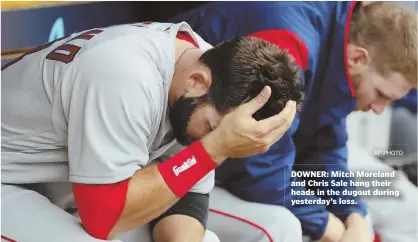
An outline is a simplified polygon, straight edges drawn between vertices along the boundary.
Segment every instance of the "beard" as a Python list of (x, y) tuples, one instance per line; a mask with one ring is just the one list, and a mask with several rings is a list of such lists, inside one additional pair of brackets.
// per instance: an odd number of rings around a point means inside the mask
[(198, 107), (209, 103), (210, 97), (206, 94), (200, 97), (186, 98), (183, 96), (176, 100), (170, 108), (169, 115), (170, 122), (172, 126), (174, 136), (179, 144), (184, 145), (182, 146), (187, 146), (191, 144), (197, 140), (196, 138), (191, 136), (187, 134), (187, 130), (190, 119), (192, 115)]

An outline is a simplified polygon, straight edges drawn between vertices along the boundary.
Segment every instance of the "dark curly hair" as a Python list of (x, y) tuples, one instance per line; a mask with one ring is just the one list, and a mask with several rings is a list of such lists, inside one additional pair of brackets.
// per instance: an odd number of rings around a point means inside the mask
[(274, 45), (254, 37), (239, 37), (219, 44), (204, 53), (200, 58), (200, 62), (211, 70), (212, 79), (212, 83), (209, 89), (208, 95), (216, 109), (221, 113), (225, 113), (234, 108), (252, 99), (260, 93), (265, 85), (271, 86), (272, 94), (267, 104), (252, 117), (258, 120), (272, 116), (280, 112), (284, 107), (288, 100), (293, 100), (297, 102), (298, 110), (300, 110), (304, 95), (298, 67), (291, 56), (285, 51)]

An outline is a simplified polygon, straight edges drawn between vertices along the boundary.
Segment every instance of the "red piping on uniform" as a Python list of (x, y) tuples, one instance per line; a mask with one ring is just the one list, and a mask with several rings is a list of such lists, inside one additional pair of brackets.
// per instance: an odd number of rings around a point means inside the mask
[(344, 58), (345, 70), (348, 81), (348, 83), (351, 93), (351, 94), (354, 98), (356, 96), (355, 91), (353, 87), (353, 83), (351, 75), (349, 71), (348, 64), (348, 58), (347, 53), (348, 49), (348, 45), (349, 29), (351, 21), (352, 15), (352, 14), (357, 3), (358, 2), (353, 2), (351, 6), (350, 7), (347, 19), (345, 28), (344, 41)]
[(192, 44), (196, 47), (198, 47), (198, 46), (193, 39), (187, 32), (178, 32), (177, 35), (177, 39), (185, 40), (186, 41)]
[(3, 235), (1, 235), (1, 239), (3, 239), (9, 242), (16, 242), (18, 241), (9, 238)]
[(251, 226), (262, 231), (268, 238), (269, 240), (269, 242), (274, 242), (270, 234), (262, 227), (261, 226), (254, 223), (245, 219), (229, 214), (218, 210), (213, 209), (209, 209), (209, 211), (214, 213), (228, 217), (242, 222)]

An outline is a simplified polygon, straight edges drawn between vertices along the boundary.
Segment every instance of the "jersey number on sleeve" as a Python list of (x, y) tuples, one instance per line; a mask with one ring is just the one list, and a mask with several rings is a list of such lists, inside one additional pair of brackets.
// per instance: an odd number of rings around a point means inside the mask
[[(81, 47), (74, 45), (68, 44), (71, 40), (80, 39), (89, 40), (99, 33), (103, 32), (103, 30), (95, 29), (86, 32), (75, 37), (69, 40), (52, 51), (46, 56), (46, 59), (53, 60), (65, 63), (70, 63), (74, 58), (76, 54), (80, 51)], [(68, 37), (63, 37), (42, 45), (34, 48), (12, 61), (1, 67), (2, 71), (8, 67), (24, 58), (27, 55), (35, 53), (49, 47), (57, 41), (67, 38)]]

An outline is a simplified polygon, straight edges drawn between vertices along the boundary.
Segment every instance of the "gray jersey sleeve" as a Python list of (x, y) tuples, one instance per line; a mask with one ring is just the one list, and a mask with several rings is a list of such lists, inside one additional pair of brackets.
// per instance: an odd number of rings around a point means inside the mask
[[(153, 98), (158, 98), (159, 94), (151, 85), (158, 82), (158, 71), (148, 62), (139, 58), (130, 61), (113, 59), (109, 55), (103, 56), (99, 49), (86, 54), (67, 71), (67, 82), (71, 83), (68, 88), (72, 88), (72, 94), (69, 103), (68, 130), (68, 148), (70, 175), (70, 182), (93, 184), (105, 184), (118, 182), (130, 177), (139, 169), (147, 164), (149, 159), (148, 144), (148, 139), (152, 133), (153, 124), (157, 123), (155, 110), (159, 108), (158, 102), (154, 102)], [(119, 56), (130, 58), (129, 53), (124, 53), (123, 47), (117, 49)]]

